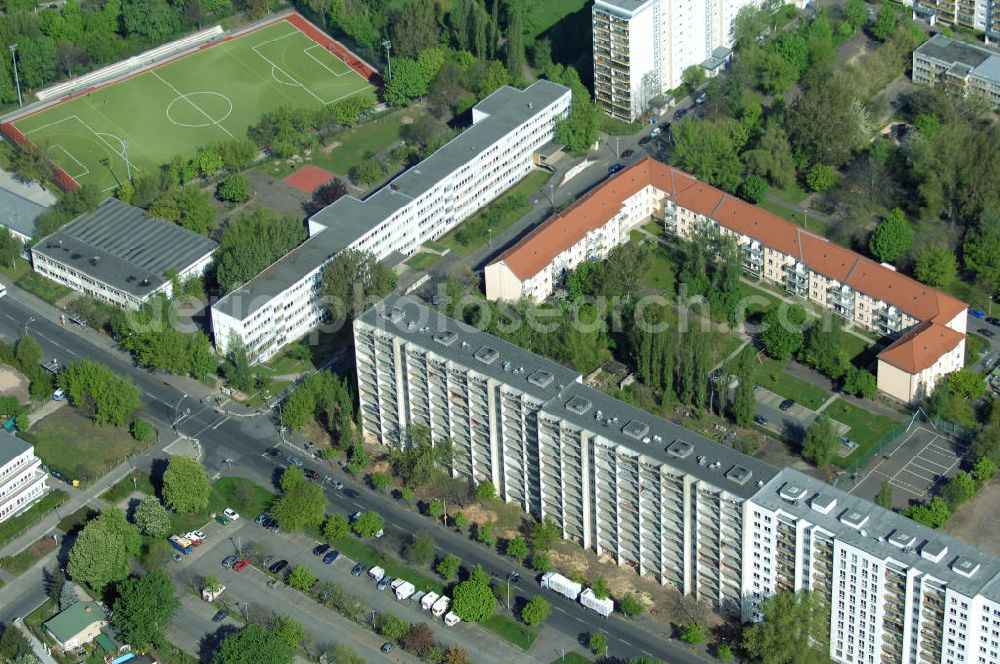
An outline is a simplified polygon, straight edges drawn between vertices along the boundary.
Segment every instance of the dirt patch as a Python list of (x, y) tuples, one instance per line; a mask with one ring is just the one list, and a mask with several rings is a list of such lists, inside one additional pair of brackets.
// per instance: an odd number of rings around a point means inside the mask
[(975, 498), (959, 508), (945, 527), (944, 532), (995, 555), (1000, 555), (1000, 512), (994, 508), (1000, 502), (1000, 479), (994, 477), (980, 492)]
[(341, 146), (343, 144), (339, 141), (333, 141), (328, 144), (323, 146), (319, 150), (321, 154), (328, 155), (335, 149)]
[(299, 432), (303, 437), (317, 445), (324, 447), (329, 447), (333, 445), (333, 440), (327, 429), (314, 419), (308, 422)]
[(29, 399), (29, 390), (28, 392), (29, 381), (24, 375), (12, 368), (7, 366), (0, 366), (0, 395), (9, 396), (16, 396), (21, 403), (26, 403)]
[[(491, 523), (495, 523), (498, 519), (496, 513), (485, 509), (480, 505), (475, 504), (471, 504), (462, 507), (461, 510), (466, 516), (470, 523), (480, 524)], [(507, 536), (505, 532), (502, 536)]]
[(414, 118), (408, 115), (400, 116), (399, 123), (405, 125), (413, 124)]

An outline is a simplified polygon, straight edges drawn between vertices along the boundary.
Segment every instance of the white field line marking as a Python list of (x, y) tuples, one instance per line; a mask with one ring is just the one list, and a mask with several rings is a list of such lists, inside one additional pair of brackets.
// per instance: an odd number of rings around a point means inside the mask
[(76, 115), (72, 115), (46, 124), (31, 130), (22, 133), (26, 136), (34, 133), (76, 118), (78, 119)]
[(125, 156), (124, 149), (120, 152), (115, 150), (103, 137), (103, 135), (108, 135), (113, 136), (122, 143), (121, 148), (124, 148), (124, 141), (119, 137), (112, 134), (103, 134), (96, 131), (85, 122), (77, 116), (73, 115), (77, 120), (96, 137), (110, 150), (119, 156), (126, 162), (130, 169), (137, 173), (141, 173), (140, 169), (133, 165), (129, 159)]
[(327, 103), (321, 98), (286, 71), (269, 58), (258, 51), (256, 45), (250, 49), (272, 66), (272, 77), (275, 78), (273, 73), (275, 70), (279, 71), (293, 81), (307, 93), (315, 98), (316, 100), (325, 105)]
[(318, 44), (314, 44), (314, 45), (304, 48), (303, 52), (318, 64), (329, 72), (334, 76), (339, 78), (353, 71), (348, 66), (347, 71), (345, 71), (338, 73), (332, 69), (318, 58), (311, 53), (312, 50), (318, 48), (322, 50), (326, 53), (330, 52)]
[(186, 100), (193, 107), (203, 115), (213, 124), (224, 131), (228, 135), (232, 138), (236, 137), (194, 102), (186, 95), (182, 93), (175, 87), (163, 78), (154, 70), (150, 70), (151, 74), (174, 91), (178, 95)]
[(83, 173), (73, 174), (69, 174), (74, 180), (87, 175), (90, 173), (89, 169), (74, 156), (70, 151), (60, 144), (52, 144), (49, 149), (58, 148), (70, 159), (83, 169)]

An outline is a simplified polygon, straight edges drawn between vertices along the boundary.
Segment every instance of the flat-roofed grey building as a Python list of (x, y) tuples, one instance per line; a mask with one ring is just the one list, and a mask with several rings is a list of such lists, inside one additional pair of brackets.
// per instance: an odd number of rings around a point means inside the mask
[(964, 95), (977, 94), (987, 100), (993, 108), (1000, 108), (1000, 52), (983, 46), (953, 39), (939, 33), (930, 38), (913, 51), (912, 77), (914, 82), (930, 85), (939, 85)]
[(33, 267), (39, 274), (91, 297), (129, 309), (137, 309), (157, 293), (172, 295), (172, 274), (181, 282), (189, 278), (203, 275), (211, 263), (217, 243), (171, 222), (147, 216), (143, 210), (113, 198), (108, 198), (95, 210), (77, 218), (35, 244), (31, 250)]

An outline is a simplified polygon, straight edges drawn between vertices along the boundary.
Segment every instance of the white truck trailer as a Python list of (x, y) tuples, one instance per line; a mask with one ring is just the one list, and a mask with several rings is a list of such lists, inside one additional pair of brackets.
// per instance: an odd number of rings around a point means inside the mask
[(606, 618), (614, 611), (614, 601), (609, 597), (602, 599), (597, 597), (592, 589), (588, 588), (581, 593), (579, 600), (580, 604), (598, 613)]
[(541, 587), (552, 590), (576, 602), (582, 590), (581, 584), (577, 583), (566, 577), (555, 572), (548, 572), (542, 575), (540, 583)]
[(395, 589), (395, 594), (398, 601), (404, 601), (411, 597), (415, 592), (415, 586), (408, 582), (404, 582)]
[(444, 623), (447, 627), (451, 627), (461, 622), (461, 618), (457, 614), (452, 611), (448, 611), (444, 617)]

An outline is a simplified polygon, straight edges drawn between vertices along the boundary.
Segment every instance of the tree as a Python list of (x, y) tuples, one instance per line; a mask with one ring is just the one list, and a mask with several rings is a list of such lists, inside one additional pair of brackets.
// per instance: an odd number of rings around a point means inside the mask
[(376, 490), (384, 492), (388, 496), (388, 488), (391, 482), (391, 478), (388, 474), (380, 472), (371, 473), (371, 479), (372, 485)]
[(962, 253), (965, 266), (991, 291), (1000, 290), (1000, 212), (985, 211), (974, 228), (967, 231)]
[(305, 528), (318, 526), (324, 522), (328, 500), (321, 487), (314, 483), (303, 481), (287, 489), (271, 508), (271, 513), (278, 522), (282, 529), (288, 531), (300, 530)]
[(327, 661), (335, 662), (338, 664), (367, 664), (367, 660), (359, 654), (355, 648), (349, 645), (343, 644), (335, 644), (327, 656)]
[[(434, 3), (430, 0), (414, 0), (400, 6), (389, 15), (388, 22), (393, 48), (402, 57), (415, 58), (422, 52), (438, 43), (440, 38), (440, 30), (437, 14)], [(394, 65), (393, 77), (397, 76)]]
[(761, 605), (763, 620), (748, 627), (743, 633), (743, 646), (750, 656), (763, 664), (818, 664), (827, 660), (824, 645), (827, 641), (829, 629), (829, 611), (818, 594), (806, 591), (796, 593), (780, 591), (765, 598)]
[(433, 537), (427, 531), (420, 531), (411, 537), (406, 547), (404, 554), (409, 561), (419, 565), (425, 565), (433, 558), (436, 547)]
[(806, 182), (811, 190), (822, 193), (830, 190), (837, 184), (838, 178), (836, 170), (831, 167), (824, 164), (816, 163), (809, 170), (806, 175)]
[(229, 292), (248, 281), (307, 238), (307, 230), (300, 220), (291, 215), (280, 214), (266, 208), (259, 208), (247, 213), (241, 214), (229, 222), (221, 235), (219, 247), (216, 252), (216, 279), (224, 292)]
[(960, 506), (975, 496), (977, 490), (975, 482), (971, 475), (965, 471), (959, 471), (955, 476), (951, 478), (945, 486), (942, 495), (953, 512)]
[(809, 163), (820, 163), (839, 168), (849, 160), (854, 149), (864, 138), (862, 118), (855, 103), (857, 95), (850, 80), (843, 74), (837, 73), (809, 87), (793, 101), (787, 112), (785, 124), (793, 148)]
[(768, 191), (768, 185), (766, 180), (762, 177), (755, 175), (750, 175), (745, 178), (740, 186), (740, 195), (746, 200), (754, 204), (758, 204), (766, 199)]
[(18, 338), (15, 348), (15, 356), (19, 366), (24, 372), (29, 372), (39, 366), (42, 360), (43, 356), (42, 350), (37, 341), (29, 334), (26, 332)]
[(468, 579), (458, 584), (454, 590), (452, 610), (464, 620), (471, 622), (483, 622), (489, 619), (494, 613), (496, 599), (488, 584), (488, 578), (478, 564), (475, 569), (480, 573), (473, 572)]
[(484, 98), (500, 88), (511, 83), (510, 74), (501, 61), (491, 60), (487, 66), (479, 85), (478, 94), (479, 98)]
[(436, 641), (433, 632), (426, 623), (417, 623), (412, 625), (403, 637), (402, 641), (405, 648), (419, 656), (423, 657), (435, 647)]
[(892, 262), (910, 250), (913, 238), (912, 231), (902, 210), (894, 207), (878, 226), (872, 235), (869, 244), (870, 251), (881, 262)]
[(755, 148), (745, 151), (742, 156), (744, 162), (749, 173), (763, 177), (776, 186), (783, 188), (793, 183), (795, 179), (796, 166), (787, 135), (777, 122), (769, 122), (759, 139)]
[(608, 637), (606, 633), (602, 631), (596, 631), (589, 634), (588, 646), (592, 653), (599, 656), (606, 654), (608, 645)]
[(212, 664), (257, 664), (264, 662), (271, 664), (291, 664), (294, 657), (293, 651), (280, 637), (277, 632), (257, 623), (250, 623), (237, 632), (228, 634), (222, 641), (215, 653), (212, 660)]
[(983, 484), (990, 480), (997, 471), (997, 465), (987, 457), (980, 457), (974, 463), (972, 471), (972, 476), (978, 484)]
[(895, 12), (890, 6), (883, 6), (877, 14), (874, 25), (872, 29), (872, 34), (879, 40), (885, 42), (891, 37), (895, 30), (897, 21), (897, 17)]
[(409, 444), (402, 449), (393, 451), (389, 456), (394, 470), (406, 486), (413, 488), (434, 480), (439, 475), (441, 470), (450, 466), (452, 457), (452, 449), (450, 440), (432, 442), (429, 428), (421, 425), (415, 425), (407, 428), (406, 433)]
[(476, 499), (484, 503), (495, 499), (497, 495), (497, 490), (495, 485), (490, 481), (486, 480), (477, 485), (476, 490)]
[(523, 537), (517, 536), (507, 540), (505, 548), (506, 554), (518, 560), (520, 560), (526, 557), (528, 553), (528, 546)]
[(537, 552), (533, 552), (530, 561), (532, 569), (542, 572), (550, 571), (552, 567), (549, 555), (545, 553)]
[(383, 89), (383, 96), (386, 102), (394, 106), (404, 106), (410, 101), (421, 97), (427, 94), (428, 90), (421, 68), (416, 60), (405, 58), (392, 58), (391, 64), (392, 70), (392, 78)]
[(877, 392), (877, 379), (875, 375), (864, 369), (854, 366), (850, 366), (846, 371), (842, 390), (847, 393), (863, 398), (870, 399), (874, 398)]
[(946, 377), (948, 388), (954, 393), (966, 398), (974, 399), (983, 395), (986, 389), (984, 378), (981, 373), (968, 369), (961, 369), (948, 374)]
[(523, 73), (525, 48), (523, 38), (524, 29), (522, 0), (506, 0), (506, 26), (505, 65), (512, 78), (516, 80), (522, 77)]
[(717, 648), (717, 655), (720, 661), (727, 662), (734, 658), (733, 648), (727, 643), (720, 643)]
[(173, 187), (163, 193), (148, 209), (147, 214), (177, 223), (186, 229), (199, 234), (207, 234), (209, 230), (215, 227), (216, 217), (216, 209), (212, 203), (211, 196), (196, 186)]
[(112, 622), (120, 636), (134, 648), (141, 648), (158, 643), (162, 639), (164, 630), (170, 623), (172, 617), (181, 604), (179, 599), (175, 596), (173, 582), (162, 570), (154, 570), (140, 577), (129, 577), (117, 585), (117, 598), (114, 604)]
[(288, 616), (279, 616), (272, 621), (271, 628), (277, 637), (289, 648), (293, 650), (297, 649), (305, 635), (303, 626), (296, 620)]
[(867, 8), (863, 0), (849, 0), (844, 8), (845, 20), (851, 27), (854, 32), (862, 27), (867, 21)]
[(943, 287), (948, 285), (954, 280), (957, 270), (957, 264), (955, 252), (945, 246), (934, 244), (921, 249), (915, 256), (914, 273), (917, 279), (924, 283), (934, 287)]
[(340, 513), (335, 513), (326, 520), (323, 530), (324, 539), (331, 544), (337, 540), (347, 535), (350, 530), (350, 524), (346, 516)]
[(411, 626), (408, 622), (390, 613), (379, 613), (376, 625), (376, 628), (379, 634), (387, 638), (395, 640), (401, 639), (409, 630)]
[(155, 431), (149, 423), (142, 419), (135, 419), (130, 426), (130, 433), (133, 439), (140, 443), (146, 441), (151, 437), (155, 435)]
[(142, 534), (154, 537), (164, 537), (169, 533), (171, 526), (170, 518), (160, 501), (154, 496), (145, 496), (135, 509), (134, 518), (135, 522)]
[(13, 267), (17, 259), (22, 253), (24, 246), (22, 242), (11, 234), (9, 230), (5, 228), (0, 229), (0, 263), (9, 267)]
[(682, 81), (689, 94), (693, 94), (705, 81), (705, 71), (701, 66), (697, 65), (691, 65), (685, 68), (682, 73)]
[(312, 570), (307, 565), (297, 565), (290, 573), (287, 580), (287, 584), (291, 587), (305, 592), (309, 591), (318, 580), (318, 578)]
[(628, 593), (619, 601), (619, 610), (627, 617), (632, 617), (640, 615), (644, 610), (645, 608), (641, 601), (632, 594)]
[(140, 550), (141, 543), (138, 531), (132, 524), (128, 523), (122, 510), (115, 508), (107, 508), (88, 523), (80, 533), (70, 552), (67, 570), (69, 576), (79, 583), (86, 583), (100, 592), (108, 585), (123, 579), (129, 574), (129, 559)]
[(229, 176), (219, 184), (217, 191), (217, 195), (221, 200), (236, 203), (243, 203), (250, 197), (250, 183), (247, 177), (240, 173), (236, 173)]
[(893, 501), (892, 488), (888, 480), (883, 480), (877, 493), (874, 498), (874, 503), (886, 509), (892, 509)]
[(849, 367), (842, 350), (843, 331), (840, 317), (828, 312), (818, 320), (805, 332), (802, 349), (798, 353), (798, 360), (808, 365), (834, 380), (841, 378)]
[(531, 598), (522, 608), (521, 613), (521, 618), (524, 623), (532, 627), (538, 626), (548, 618), (551, 612), (551, 606), (543, 597), (536, 595)]
[(686, 625), (682, 631), (680, 639), (692, 645), (697, 645), (706, 641), (708, 637), (708, 631), (696, 622), (691, 622)]
[(769, 31), (770, 18), (767, 9), (757, 7), (753, 5), (745, 5), (738, 11), (733, 21), (733, 34), (737, 48), (742, 51), (755, 45), (757, 38), (766, 35)]
[(805, 311), (798, 304), (786, 309), (780, 308), (772, 308), (765, 315), (762, 321), (763, 330), (761, 336), (765, 351), (773, 358), (783, 362), (800, 349), (804, 339), (801, 327), (805, 317)]
[(353, 249), (346, 249), (339, 252), (323, 271), (322, 279), (324, 300), (328, 309), (335, 320), (343, 318), (350, 320), (365, 311), (392, 291), (396, 282), (395, 273), (377, 260), (374, 254), (369, 251), (361, 251)]
[(453, 518), (454, 524), (457, 528), (462, 528), (468, 525), (469, 521), (467, 517), (464, 512), (458, 511), (453, 514)]
[(63, 585), (58, 598), (59, 611), (64, 611), (74, 604), (78, 603), (80, 599), (76, 584), (67, 580)]
[(57, 377), (58, 386), (65, 390), (70, 402), (75, 406), (90, 409), (93, 413), (94, 422), (99, 425), (108, 424), (118, 427), (126, 426), (135, 410), (140, 407), (139, 389), (132, 381), (131, 377), (117, 375), (108, 367), (89, 360), (69, 364)]
[(435, 571), (447, 581), (453, 580), (457, 574), (461, 564), (461, 560), (457, 557), (450, 553), (446, 553), (443, 557), (439, 559), (435, 567)]
[(549, 78), (570, 88), (572, 92), (571, 109), (570, 115), (556, 124), (555, 133), (556, 140), (566, 146), (569, 151), (578, 154), (585, 154), (598, 139), (599, 116), (600, 112), (592, 101), (589, 91), (582, 83), (577, 72), (574, 68), (570, 67), (564, 70), (562, 75), (557, 81), (550, 75)]
[(467, 650), (457, 645), (451, 644), (446, 650), (441, 664), (471, 664), (471, 657)]
[(807, 430), (803, 441), (802, 456), (816, 466), (821, 467), (831, 462), (836, 451), (838, 442), (837, 431), (834, 427), (832, 421), (828, 418), (821, 416), (816, 418)]
[(348, 193), (347, 185), (339, 177), (336, 176), (313, 191), (311, 200), (306, 208), (307, 213), (311, 215), (316, 213), (340, 199)]
[(358, 94), (354, 94), (334, 104), (333, 109), (333, 113), (337, 123), (346, 127), (350, 127), (356, 124), (362, 116), (373, 110), (377, 106), (377, 101), (374, 95), (370, 92), (366, 91)]
[(554, 520), (550, 517), (546, 517), (544, 520), (533, 525), (530, 536), (531, 549), (536, 552), (543, 551), (547, 551), (553, 548), (558, 541), (562, 538), (562, 530)]
[(734, 193), (739, 186), (742, 169), (738, 156), (737, 146), (733, 139), (732, 132), (736, 121), (728, 120), (700, 120), (681, 123), (673, 129), (675, 146), (672, 158), (674, 164), (710, 185), (717, 186)]
[(496, 544), (497, 538), (493, 530), (493, 524), (489, 522), (477, 524), (476, 540), (490, 547)]
[(730, 411), (733, 421), (739, 426), (748, 426), (752, 420), (756, 405), (753, 382), (753, 376), (756, 360), (756, 354), (753, 348), (747, 347), (741, 353), (736, 363), (735, 376), (737, 382)]
[(202, 464), (190, 458), (182, 456), (172, 456), (163, 475), (163, 496), (167, 505), (176, 512), (191, 513), (203, 510), (207, 507), (210, 491), (209, 480), (206, 470)]
[(373, 511), (365, 511), (353, 524), (352, 529), (359, 537), (372, 537), (377, 533), (383, 530), (384, 526), (384, 521), (378, 513)]
[(947, 524), (951, 517), (951, 510), (947, 501), (939, 496), (935, 496), (927, 503), (918, 503), (914, 504), (902, 511), (903, 515), (930, 528), (940, 528)]
[(592, 589), (595, 595), (599, 599), (607, 599), (610, 595), (610, 589), (604, 576), (600, 576), (592, 585)]

